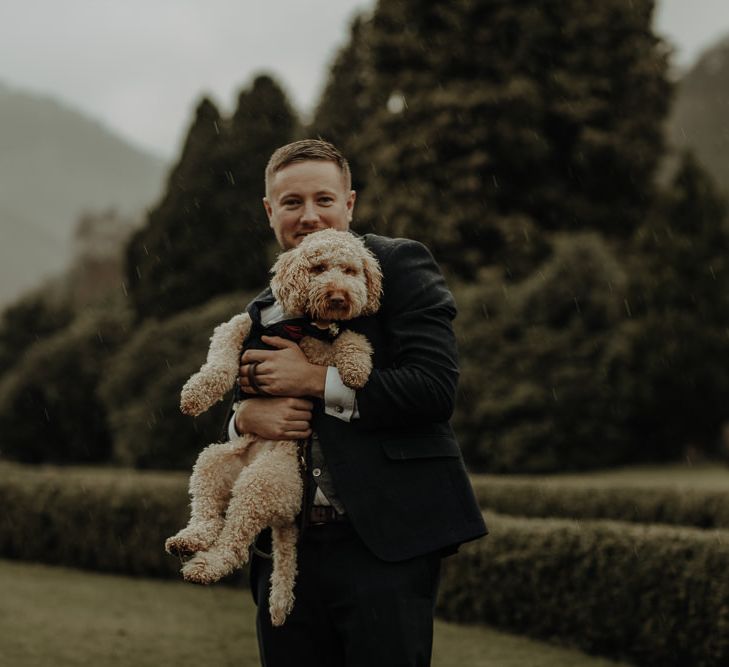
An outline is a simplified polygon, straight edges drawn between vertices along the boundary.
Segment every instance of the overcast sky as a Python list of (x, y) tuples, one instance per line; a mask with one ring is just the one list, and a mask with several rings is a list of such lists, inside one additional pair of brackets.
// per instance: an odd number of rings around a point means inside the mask
[[(135, 144), (167, 158), (173, 158), (190, 122), (193, 108), (202, 94), (210, 94), (225, 114), (231, 112), (238, 90), (260, 71), (272, 73), (283, 84), (296, 108), (305, 113), (310, 112), (321, 90), (330, 60), (347, 38), (348, 25), (357, 11), (373, 9), (376, 0), (0, 0), (0, 82), (35, 92), (48, 93), (94, 117)], [(677, 64), (684, 67), (692, 63), (701, 48), (729, 32), (729, 0), (659, 0), (655, 26), (677, 46)]]

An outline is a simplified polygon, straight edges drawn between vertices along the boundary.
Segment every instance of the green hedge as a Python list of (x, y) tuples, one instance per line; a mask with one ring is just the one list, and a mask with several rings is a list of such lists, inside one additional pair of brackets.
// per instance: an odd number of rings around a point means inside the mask
[(456, 557), (445, 560), (438, 613), (453, 621), (486, 623), (520, 633), (579, 646), (583, 650), (629, 660), (649, 667), (709, 667), (729, 664), (729, 531), (703, 531), (698, 529), (601, 521), (592, 522), (509, 518), (489, 515), (490, 537), (464, 546)]
[(474, 477), (474, 488), (481, 507), (504, 514), (528, 517), (556, 517), (578, 519), (609, 519), (632, 522), (683, 525), (701, 528), (729, 528), (729, 492), (717, 490), (685, 489), (666, 487), (646, 487), (619, 485), (609, 486), (577, 485), (526, 480), (502, 479), (491, 477)]
[(132, 473), (118, 469), (92, 470), (48, 468), (32, 469), (14, 465), (1, 465), (0, 474), (0, 556), (105, 571), (150, 576), (177, 576), (180, 567), (179, 562), (164, 552), (164, 540), (186, 524), (189, 505), (186, 489), (187, 476), (183, 474)]
[[(483, 622), (521, 633), (579, 646), (584, 650), (628, 659), (640, 665), (671, 667), (724, 665), (729, 663), (729, 531), (603, 521), (516, 518), (488, 514), (491, 536), (463, 547), (458, 556), (445, 560), (438, 613), (446, 618), (462, 622)], [(136, 575), (178, 577), (179, 561), (163, 553), (163, 540), (184, 525), (188, 517), (187, 474), (142, 472), (114, 469), (70, 469), (2, 464), (0, 470), (0, 556)]]

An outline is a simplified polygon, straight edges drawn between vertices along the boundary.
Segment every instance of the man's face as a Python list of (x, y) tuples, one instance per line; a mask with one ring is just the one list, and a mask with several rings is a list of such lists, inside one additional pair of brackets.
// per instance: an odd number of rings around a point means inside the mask
[(347, 190), (344, 176), (338, 165), (331, 161), (315, 160), (292, 163), (275, 173), (269, 183), (269, 191), (263, 201), (271, 226), (281, 247), (285, 250), (298, 246), (305, 236), (316, 231), (329, 228), (344, 231), (348, 230), (351, 221), (356, 194), (353, 190)]

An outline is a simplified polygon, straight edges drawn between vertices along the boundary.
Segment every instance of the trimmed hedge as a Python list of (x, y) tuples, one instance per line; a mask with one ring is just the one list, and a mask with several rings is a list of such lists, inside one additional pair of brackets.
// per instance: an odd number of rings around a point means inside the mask
[[(516, 518), (488, 514), (491, 536), (463, 547), (457, 556), (445, 560), (438, 606), (438, 615), (460, 622), (481, 622), (540, 638), (553, 639), (593, 652), (630, 660), (640, 665), (670, 667), (713, 667), (729, 663), (729, 531), (603, 521)], [(0, 464), (0, 556), (134, 575), (177, 577), (180, 563), (163, 552), (163, 540), (184, 525), (189, 515), (185, 473), (158, 473), (111, 469), (36, 468), (12, 464)]]
[(536, 481), (475, 477), (473, 481), (477, 498), (482, 508), (492, 509), (498, 513), (528, 517), (557, 517), (577, 519), (607, 519), (643, 523), (655, 523), (694, 526), (700, 528), (729, 528), (729, 492), (717, 490), (683, 489), (667, 487), (645, 487), (618, 485), (612, 486), (577, 486)]
[(456, 557), (445, 560), (437, 613), (452, 621), (486, 623), (520, 633), (579, 646), (583, 650), (629, 660), (651, 667), (711, 667), (729, 664), (729, 531), (702, 531), (698, 529), (602, 521), (596, 522), (510, 518), (489, 515), (490, 537), (464, 546)]
[(1, 465), (0, 473), (0, 556), (112, 572), (161, 577), (179, 576), (180, 563), (164, 552), (164, 540), (186, 524), (188, 517), (187, 476), (183, 474), (134, 473), (117, 469), (87, 471), (75, 469), (42, 468), (33, 470), (15, 465)]

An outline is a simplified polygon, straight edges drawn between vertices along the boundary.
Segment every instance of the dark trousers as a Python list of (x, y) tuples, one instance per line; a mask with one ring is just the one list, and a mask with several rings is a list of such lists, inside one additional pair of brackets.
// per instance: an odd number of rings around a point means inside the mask
[(257, 623), (259, 649), (263, 667), (429, 667), (431, 658), (433, 615), (440, 570), (440, 554), (432, 554), (397, 563), (384, 562), (372, 555), (348, 523), (307, 527), (300, 542), (294, 609), (282, 627), (271, 626), (268, 608), (271, 561), (255, 556), (252, 564), (251, 583), (258, 606)]

